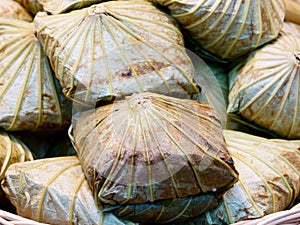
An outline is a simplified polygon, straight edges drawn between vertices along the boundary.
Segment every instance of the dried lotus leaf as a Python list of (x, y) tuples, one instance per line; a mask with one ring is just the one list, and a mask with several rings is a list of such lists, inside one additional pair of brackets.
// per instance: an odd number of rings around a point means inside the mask
[(37, 12), (42, 11), (43, 11), (43, 7), (42, 6), (39, 2), (39, 0), (13, 0), (21, 4), (27, 11), (33, 15), (36, 15)]
[(111, 1), (94, 5), (88, 8), (73, 11), (69, 13), (48, 16), (40, 12), (35, 18), (38, 36), (41, 40), (57, 77), (60, 81), (66, 96), (78, 102), (85, 103), (92, 103), (120, 98), (134, 93), (147, 91), (187, 98), (188, 94), (197, 93), (198, 89), (193, 82), (194, 67), (183, 46), (183, 38), (175, 20), (158, 9), (152, 3), (137, 1)]
[(44, 10), (52, 14), (57, 14), (71, 11), (76, 9), (80, 9), (91, 5), (93, 4), (102, 2), (104, 0), (38, 0), (39, 4), (41, 4)]
[(238, 114), (250, 121), (282, 137), (293, 139), (300, 139), (300, 112), (299, 108), (300, 102), (300, 91), (299, 87), (300, 83), (300, 37), (289, 33), (281, 33), (281, 36), (274, 42), (266, 45), (254, 52), (246, 59), (244, 63), (237, 66), (229, 72), (230, 86), (228, 112)]
[(5, 177), (5, 173), (8, 167), (12, 164), (26, 161), (33, 160), (33, 156), (32, 156), (31, 152), (21, 140), (13, 135), (2, 130), (0, 132), (0, 181)]
[(185, 30), (181, 29), (183, 36), (184, 34), (185, 44), (186, 48), (192, 51), (198, 55), (203, 59), (206, 60), (206, 59), (215, 62), (223, 64), (226, 64), (230, 62), (230, 60), (228, 59), (222, 59), (219, 57), (210, 52), (199, 45), (198, 42), (192, 39), (190, 34)]
[(300, 37), (300, 25), (296, 24), (292, 22), (284, 22), (284, 25), (281, 31), (281, 32), (286, 33), (290, 33), (294, 35), (296, 35)]
[(218, 206), (212, 210), (207, 212), (200, 217), (194, 219), (194, 224), (231, 224), (243, 220), (259, 218), (269, 214), (287, 209), (293, 203), (300, 191), (300, 141), (291, 141), (275, 139), (267, 139), (240, 132), (225, 130), (224, 133), (229, 152), (235, 162), (236, 167), (239, 172), (239, 180), (222, 198)]
[(25, 21), (16, 20), (2, 19), (0, 22), (0, 112), (0, 127), (9, 130), (44, 131), (64, 129), (69, 125), (71, 114), (71, 105), (61, 93), (61, 89), (58, 82), (55, 78), (49, 64), (47, 56), (45, 55), (38, 39), (36, 38), (33, 24)]
[(44, 223), (65, 225), (74, 224), (80, 225), (93, 224), (105, 225), (108, 224), (114, 224), (118, 225), (133, 224), (125, 221), (121, 221), (112, 214), (108, 213), (103, 213), (101, 209), (96, 206), (94, 198), (83, 173), (78, 158), (74, 156), (62, 157), (35, 160), (31, 162), (21, 163), (15, 164), (8, 169), (6, 177), (2, 185), (3, 189), (17, 209), (17, 214), (23, 217)]
[(193, 195), (216, 192), (222, 192), (231, 187), (237, 179), (237, 174), (233, 166), (233, 162), (227, 152), (222, 132), (222, 128), (216, 114), (210, 107), (191, 100), (175, 98), (153, 93), (139, 93), (102, 107), (90, 112), (84, 112), (77, 117), (77, 121), (72, 121), (73, 129), (73, 140), (77, 150), (79, 158), (93, 192), (97, 195), (101, 202), (112, 205), (119, 204), (123, 205), (155, 202), (159, 200), (188, 197)]
[(284, 0), (271, 0), (267, 1), (263, 0), (248, 0), (244, 1), (228, 0), (219, 0), (215, 1), (207, 0), (198, 1), (192, 0), (152, 0), (152, 1), (167, 7), (172, 15), (191, 36), (195, 40), (205, 49), (211, 52), (217, 56), (224, 59), (233, 59), (245, 54), (262, 45), (276, 38), (283, 24), (285, 13), (285, 7)]
[(9, 19), (17, 19), (24, 20), (29, 22), (33, 20), (32, 16), (18, 3), (12, 0), (0, 0), (0, 17), (6, 18)]
[[(6, 172), (9, 166), (15, 163), (33, 160), (33, 157), (29, 149), (23, 143), (23, 142), (13, 135), (4, 131), (0, 130), (0, 184), (3, 179), (4, 179), (5, 175)], [(1, 205), (0, 207), (2, 210), (4, 206), (6, 208), (5, 209), (10, 207), (10, 203), (5, 196), (5, 194), (0, 186), (0, 201)]]

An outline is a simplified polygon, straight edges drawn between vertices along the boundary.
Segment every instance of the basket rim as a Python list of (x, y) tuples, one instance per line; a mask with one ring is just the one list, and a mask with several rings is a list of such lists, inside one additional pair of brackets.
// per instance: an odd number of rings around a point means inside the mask
[(241, 221), (233, 224), (231, 225), (286, 225), (299, 225), (300, 223), (300, 203), (298, 203), (290, 209), (277, 212), (267, 215), (258, 219)]
[(7, 225), (48, 225), (50, 224), (40, 223), (23, 217), (0, 209), (0, 224)]
[[(295, 205), (295, 206), (288, 210), (285, 210), (270, 214), (258, 219), (241, 221), (233, 224), (231, 225), (286, 225), (299, 225), (300, 223), (300, 203), (299, 203)], [(7, 225), (49, 225), (49, 224), (37, 222), (9, 212), (0, 209), (0, 224)]]

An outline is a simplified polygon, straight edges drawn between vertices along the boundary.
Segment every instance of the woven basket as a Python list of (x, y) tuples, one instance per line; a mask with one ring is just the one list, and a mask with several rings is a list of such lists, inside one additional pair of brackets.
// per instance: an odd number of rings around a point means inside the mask
[(0, 210), (0, 224), (3, 225), (46, 225), (46, 224), (33, 221), (14, 214), (12, 213), (7, 212), (2, 210)]
[[(287, 210), (271, 214), (255, 220), (242, 221), (231, 225), (300, 225), (300, 203), (299, 203), (289, 210)], [(46, 225), (46, 224), (33, 221), (2, 210), (0, 210), (0, 224), (3, 225)]]
[(286, 210), (275, 213), (268, 215), (265, 216), (259, 219), (245, 221), (241, 221), (234, 224), (232, 225), (299, 225), (300, 223), (300, 203), (299, 203), (289, 210)]

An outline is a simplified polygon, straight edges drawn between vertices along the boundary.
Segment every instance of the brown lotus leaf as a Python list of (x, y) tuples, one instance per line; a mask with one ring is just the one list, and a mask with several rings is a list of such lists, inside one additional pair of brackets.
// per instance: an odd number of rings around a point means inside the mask
[(39, 4), (42, 6), (43, 10), (48, 12), (52, 14), (58, 14), (68, 12), (76, 9), (80, 9), (91, 5), (93, 4), (102, 2), (104, 0), (38, 0)]
[[(5, 131), (1, 130), (0, 133), (0, 183), (5, 178), (5, 174), (9, 166), (16, 163), (21, 162), (33, 160), (33, 156), (31, 152), (21, 140), (12, 134), (8, 133)], [(0, 185), (0, 197), (1, 207), (6, 207), (10, 204), (5, 195)]]
[(175, 20), (149, 2), (137, 1), (111, 1), (100, 4), (96, 4), (86, 8), (59, 15), (48, 15), (40, 12), (34, 19), (37, 29), (37, 33), (50, 60), (53, 69), (63, 88), (65, 95), (76, 102), (86, 104), (111, 101), (115, 98), (123, 98), (134, 93), (149, 91), (184, 98), (189, 98), (191, 94), (198, 93), (198, 89), (193, 81), (194, 73), (194, 67), (183, 46), (184, 40)]
[(15, 164), (8, 169), (5, 180), (2, 184), (3, 189), (16, 208), (18, 215), (27, 218), (44, 223), (51, 224), (56, 224), (67, 225), (72, 224), (76, 225), (97, 224), (101, 225), (112, 224), (120, 225), (133, 224), (127, 221), (123, 221), (119, 219), (111, 213), (105, 213), (97, 206), (80, 165), (78, 158), (74, 156), (69, 156), (65, 157), (58, 157), (36, 160), (29, 162)]
[(152, 93), (140, 93), (101, 107), (94, 110), (87, 111), (77, 115), (73, 122), (73, 140), (84, 171), (91, 187), (101, 202), (112, 205), (119, 204), (140, 204), (160, 200), (186, 197), (199, 194), (221, 192), (231, 187), (237, 179), (237, 174), (233, 166), (233, 162), (226, 149), (221, 126), (216, 114), (208, 105), (204, 105), (192, 100), (180, 99)]
[(218, 207), (206, 212), (202, 216), (195, 218), (193, 224), (197, 225), (222, 224), (231, 224), (243, 220), (259, 218), (269, 214), (288, 209), (293, 203), (300, 191), (300, 140), (290, 141), (279, 139), (267, 139), (244, 133), (235, 131), (225, 130), (224, 134), (229, 152), (235, 162), (236, 169), (239, 171), (239, 181), (229, 191), (224, 194), (219, 203)]
[(1, 19), (0, 24), (0, 118), (0, 127), (9, 130), (44, 131), (65, 129), (70, 124), (71, 114), (71, 105), (63, 95), (58, 82), (55, 78), (52, 71), (47, 57), (44, 53), (39, 41), (35, 35), (34, 24), (25, 21), (8, 19)]
[(281, 32), (280, 37), (273, 42), (266, 45), (249, 55), (245, 61), (231, 70), (229, 77), (230, 87), (228, 113), (235, 113), (260, 126), (282, 137), (293, 139), (300, 139), (300, 112), (299, 108), (300, 94), (300, 36), (289, 32)]
[(276, 39), (283, 24), (285, 13), (285, 5), (284, 0), (255, 0), (257, 1), (249, 0), (240, 1), (232, 0), (218, 0), (214, 1), (208, 0), (197, 1), (193, 0), (151, 0), (154, 2), (165, 6), (169, 9), (171, 14), (191, 36), (197, 42), (205, 49), (219, 57), (225, 59), (233, 59), (245, 54), (266, 43)]
[(43, 11), (43, 7), (42, 6), (39, 2), (39, 0), (14, 0), (17, 2), (21, 4), (27, 11), (33, 15), (35, 15), (37, 12), (42, 11)]
[(24, 20), (30, 22), (33, 20), (32, 16), (27, 12), (25, 8), (24, 8), (18, 3), (12, 0), (0, 0), (0, 17), (6, 18), (9, 19), (17, 19)]

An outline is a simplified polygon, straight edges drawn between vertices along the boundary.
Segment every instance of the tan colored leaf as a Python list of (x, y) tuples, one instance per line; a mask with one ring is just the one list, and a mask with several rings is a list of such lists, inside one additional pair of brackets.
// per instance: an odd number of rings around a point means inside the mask
[(33, 15), (35, 15), (37, 12), (42, 11), (43, 11), (43, 7), (42, 6), (38, 1), (39, 0), (14, 0), (19, 3), (29, 12)]
[(41, 4), (44, 10), (52, 14), (57, 14), (71, 11), (76, 9), (80, 9), (91, 5), (93, 4), (102, 2), (104, 0), (38, 0), (39, 4)]
[(222, 198), (218, 206), (201, 217), (195, 219), (193, 224), (231, 224), (243, 220), (259, 218), (269, 214), (287, 209), (293, 202), (299, 193), (300, 189), (300, 141), (291, 141), (276, 139), (267, 139), (240, 132), (225, 130), (224, 133), (229, 153), (232, 157), (239, 172), (239, 180)]
[(24, 8), (18, 3), (12, 0), (0, 0), (0, 17), (6, 18), (9, 19), (17, 19), (24, 20), (30, 22), (33, 20), (32, 16), (27, 12), (25, 8)]
[[(5, 178), (5, 174), (9, 166), (15, 163), (33, 160), (33, 157), (30, 151), (23, 142), (12, 134), (8, 133), (4, 131), (0, 131), (0, 183)], [(0, 198), (1, 206), (5, 206), (6, 201), (7, 201), (3, 192), (2, 188), (0, 186)]]
[(251, 51), (256, 48), (276, 38), (283, 24), (285, 13), (285, 9), (284, 0), (218, 0), (214, 1), (208, 0), (155, 0), (151, 0), (168, 7), (172, 16), (190, 33), (191, 37), (195, 40), (205, 49), (213, 53), (221, 58), (226, 58), (231, 59), (236, 58)]
[(237, 178), (237, 174), (233, 167), (233, 163), (227, 152), (222, 132), (222, 128), (216, 114), (210, 107), (191, 100), (183, 100), (152, 93), (133, 94), (124, 100), (98, 108), (94, 111), (82, 113), (73, 124), (74, 141), (82, 165), (90, 185), (94, 192), (103, 203), (114, 205), (119, 204), (137, 204), (167, 199), (180, 198), (207, 193), (221, 192), (231, 187)]
[(281, 33), (281, 36), (275, 41), (262, 47), (262, 48), (254, 52), (241, 64), (232, 70), (229, 75), (230, 79), (230, 88), (228, 112), (239, 114), (250, 121), (279, 135), (291, 139), (296, 139), (300, 138), (300, 111), (299, 109), (300, 101), (300, 36), (289, 33)]
[(296, 35), (300, 37), (300, 25), (298, 24), (297, 24), (290, 22), (285, 22), (283, 27), (282, 30), (283, 33), (290, 33), (294, 35)]
[(133, 93), (148, 91), (188, 98), (188, 94), (197, 93), (198, 89), (193, 82), (194, 67), (183, 46), (183, 37), (174, 19), (158, 9), (152, 3), (137, 1), (110, 1), (101, 4), (97, 4), (90, 7), (64, 14), (48, 16), (42, 13), (38, 14), (35, 18), (38, 36), (41, 40), (44, 48), (57, 77), (60, 81), (66, 96), (82, 103), (92, 103), (111, 100), (115, 98), (122, 98)]
[(71, 105), (62, 94), (58, 82), (54, 80), (53, 73), (51, 69), (47, 58), (38, 39), (36, 38), (33, 24), (25, 21), (17, 20), (1, 19), (0, 24), (0, 127), (9, 130), (28, 130), (32, 131), (41, 130), (45, 131), (50, 130), (58, 130), (64, 128), (69, 125), (71, 113)]
[(112, 224), (117, 225), (134, 224), (125, 221), (121, 221), (112, 214), (108, 213), (103, 213), (101, 209), (97, 207), (91, 191), (88, 186), (87, 182), (81, 168), (78, 158), (73, 155), (68, 157), (61, 157), (35, 160), (31, 162), (14, 164), (7, 172), (6, 178), (2, 185), (4, 190), (16, 208), (18, 215), (37, 221), (45, 223), (67, 225), (71, 224), (78, 225), (97, 224), (101, 225)]

